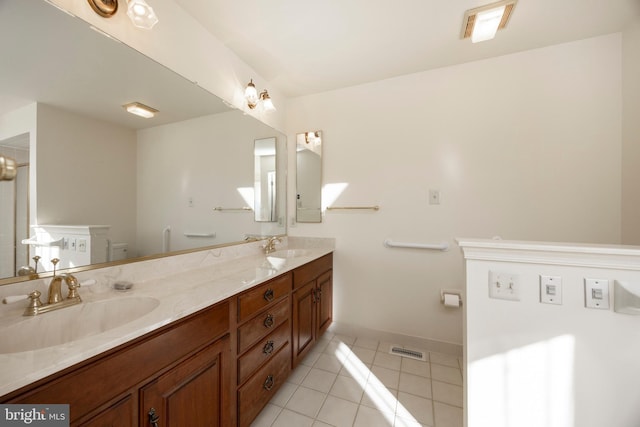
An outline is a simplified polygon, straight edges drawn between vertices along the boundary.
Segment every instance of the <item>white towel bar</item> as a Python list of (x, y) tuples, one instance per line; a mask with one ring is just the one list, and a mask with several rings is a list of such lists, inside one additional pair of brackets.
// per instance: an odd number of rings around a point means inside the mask
[(384, 242), (384, 246), (391, 248), (404, 248), (427, 249), (432, 250), (447, 251), (449, 248), (449, 242), (443, 242), (439, 244), (430, 244), (414, 243), (398, 242), (394, 242), (387, 238)]

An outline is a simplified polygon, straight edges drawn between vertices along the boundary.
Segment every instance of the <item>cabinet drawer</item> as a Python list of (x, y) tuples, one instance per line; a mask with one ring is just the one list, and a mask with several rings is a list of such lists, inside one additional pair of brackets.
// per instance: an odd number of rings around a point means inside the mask
[(332, 269), (332, 258), (333, 254), (330, 253), (318, 259), (308, 263), (294, 270), (293, 275), (293, 287), (297, 288), (313, 280), (321, 274), (331, 269)]
[(243, 325), (238, 328), (238, 354), (242, 353), (259, 340), (272, 331), (281, 324), (290, 318), (290, 300), (288, 296), (275, 305), (262, 313), (256, 316)]
[(271, 359), (277, 352), (281, 348), (289, 342), (291, 333), (290, 322), (287, 320), (275, 330), (254, 346), (238, 360), (238, 384), (242, 384), (255, 370), (267, 361)]
[(286, 295), (291, 291), (292, 287), (291, 283), (292, 281), (291, 274), (287, 273), (255, 288), (243, 294), (238, 297), (238, 322), (241, 322), (249, 318), (254, 314)]
[(239, 426), (244, 427), (250, 424), (268, 401), (272, 398), (280, 387), (285, 381), (290, 372), (291, 360), (290, 346), (287, 344), (264, 366), (253, 376), (249, 380), (238, 392), (238, 406)]

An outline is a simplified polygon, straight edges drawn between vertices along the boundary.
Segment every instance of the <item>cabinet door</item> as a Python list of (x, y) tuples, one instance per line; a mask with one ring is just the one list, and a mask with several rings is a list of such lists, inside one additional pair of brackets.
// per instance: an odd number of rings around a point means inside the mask
[(79, 425), (83, 427), (132, 427), (136, 425), (135, 419), (136, 419), (135, 415), (137, 412), (134, 396), (130, 394), (106, 409), (94, 415), (87, 421)]
[(228, 411), (229, 381), (228, 373), (231, 369), (227, 366), (230, 355), (230, 342), (228, 337), (217, 341), (203, 350), (168, 371), (141, 389), (140, 394), (141, 407), (140, 420), (140, 426), (153, 426), (151, 418), (156, 418), (157, 425), (164, 427), (204, 426), (227, 426), (229, 421), (225, 417)]
[(315, 281), (312, 281), (293, 292), (292, 329), (293, 357), (293, 366), (295, 367), (311, 348), (315, 340), (316, 317), (315, 306)]
[(317, 333), (316, 338), (323, 334), (330, 325), (332, 321), (332, 271), (330, 270), (319, 276), (316, 282), (316, 304), (318, 321), (317, 326)]

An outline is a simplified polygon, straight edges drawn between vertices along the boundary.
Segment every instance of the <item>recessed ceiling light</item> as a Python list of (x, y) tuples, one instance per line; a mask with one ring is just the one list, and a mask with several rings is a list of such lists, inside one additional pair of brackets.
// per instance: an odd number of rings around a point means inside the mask
[(489, 40), (494, 38), (497, 30), (505, 28), (510, 18), (517, 1), (518, 0), (505, 0), (468, 10), (465, 13), (462, 29), (461, 38), (471, 38), (473, 43)]
[(138, 102), (133, 102), (122, 106), (130, 113), (146, 118), (150, 118), (154, 117), (158, 110), (140, 103)]

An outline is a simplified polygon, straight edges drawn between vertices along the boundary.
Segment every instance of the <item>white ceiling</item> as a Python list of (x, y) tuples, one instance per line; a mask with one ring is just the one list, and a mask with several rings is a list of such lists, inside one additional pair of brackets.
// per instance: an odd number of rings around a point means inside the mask
[[(519, 0), (507, 28), (500, 31), (494, 40), (476, 44), (459, 39), (465, 10), (493, 2), (478, 0), (329, 0), (318, 1), (298, 0), (174, 0), (262, 76), (289, 97), (321, 92), (455, 64), (617, 32), (640, 16), (640, 0)], [(267, 82), (256, 82), (260, 88)]]

